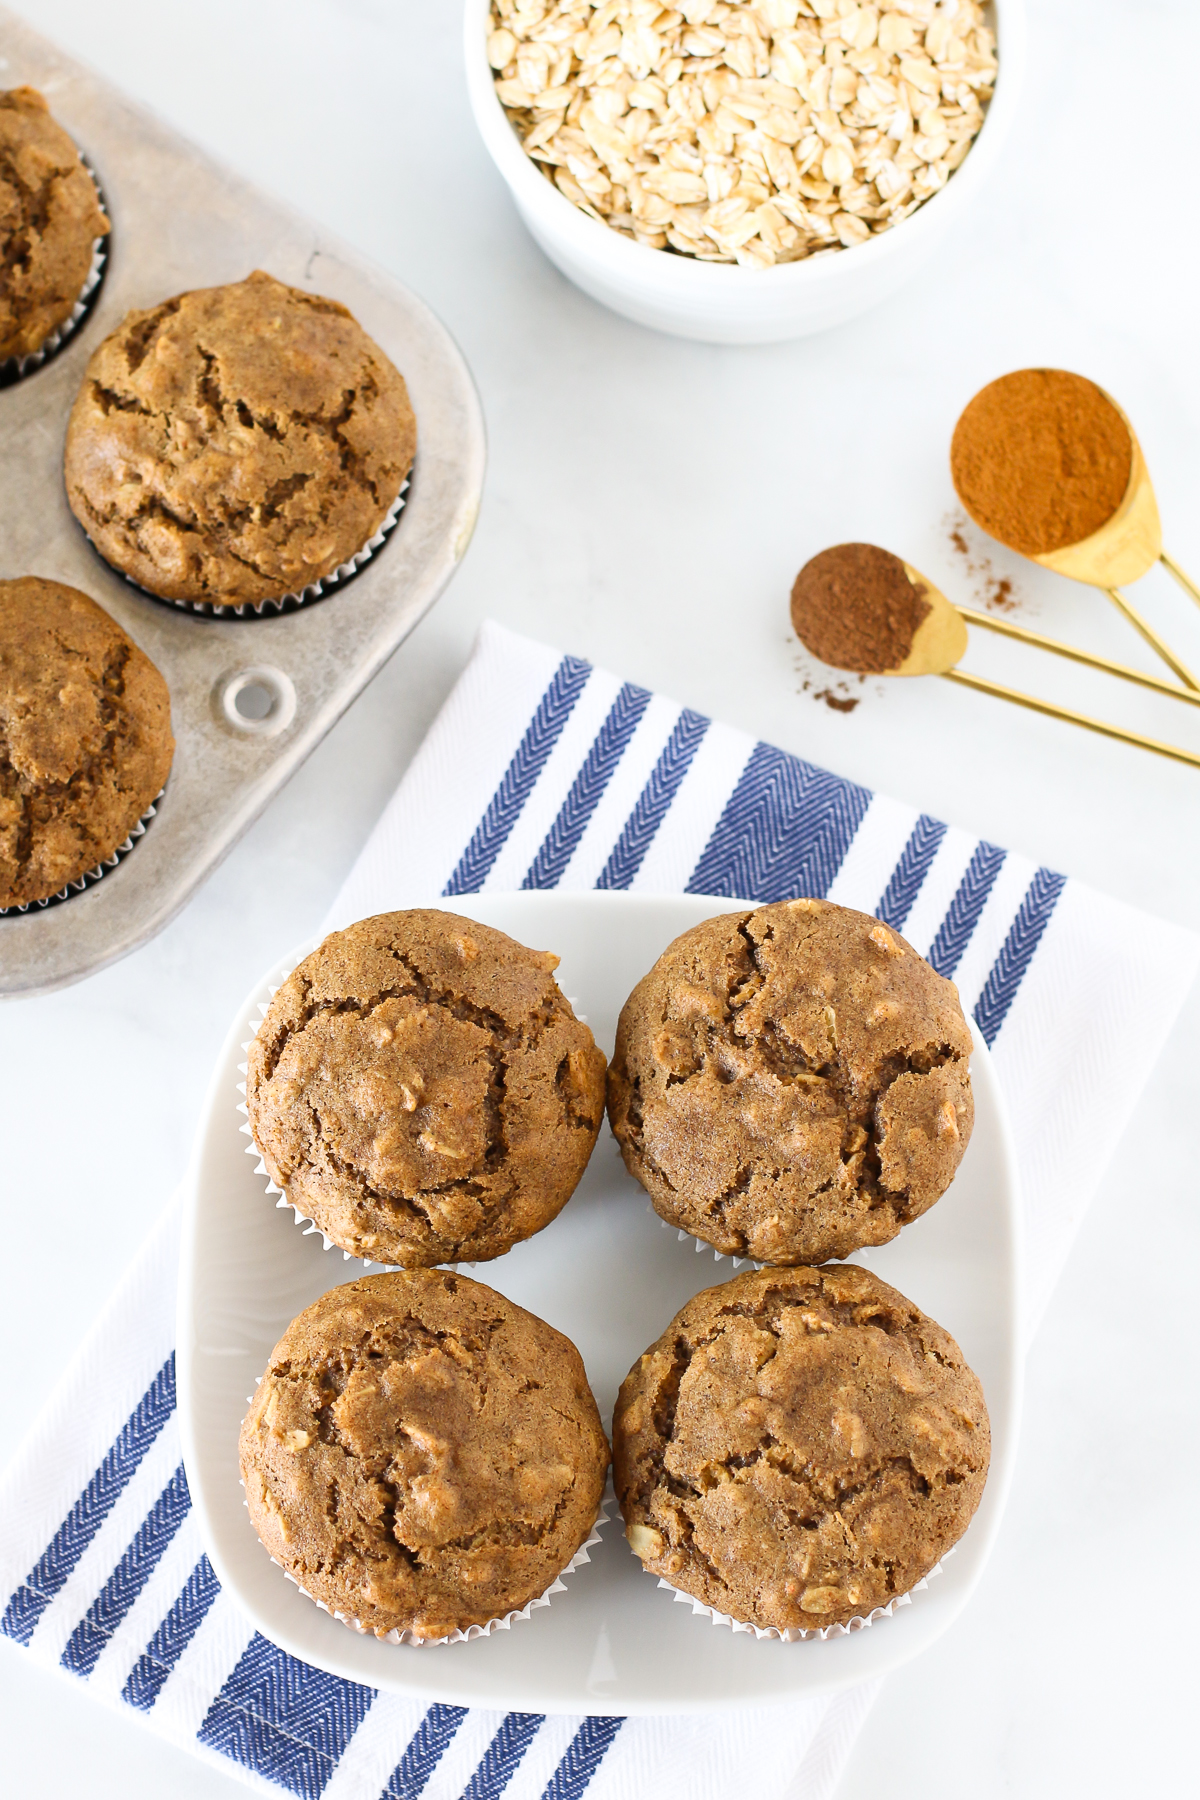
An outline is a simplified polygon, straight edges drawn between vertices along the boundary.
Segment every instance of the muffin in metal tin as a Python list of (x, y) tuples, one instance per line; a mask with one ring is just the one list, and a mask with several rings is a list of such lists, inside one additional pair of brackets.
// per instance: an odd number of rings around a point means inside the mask
[(96, 242), (110, 232), (93, 180), (68, 133), (52, 118), (43, 95), (29, 86), (0, 93), (0, 363), (33, 356), (70, 320), (91, 274)]
[(196, 607), (255, 607), (282, 599), (330, 577), (369, 544), (391, 512), (415, 458), (416, 424), (402, 375), (341, 303), (290, 287), (259, 270), (240, 283), (178, 295), (147, 311), (131, 313), (92, 355), (68, 423), (64, 475), (70, 506), (98, 550), (115, 568), (157, 597)]
[(74, 588), (33, 576), (0, 582), (0, 909), (22, 906), (48, 898), (109, 859), (128, 837), (166, 782), (174, 754), (168, 689), (157, 668), (102, 607)]

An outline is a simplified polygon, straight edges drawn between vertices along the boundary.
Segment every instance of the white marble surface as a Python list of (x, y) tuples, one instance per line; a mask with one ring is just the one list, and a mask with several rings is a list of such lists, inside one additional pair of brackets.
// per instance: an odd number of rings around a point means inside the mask
[[(107, 0), (16, 0), (16, 10), (207, 147), (372, 253), (424, 295), (455, 332), (478, 378), (489, 424), (492, 463), (477, 542), (443, 602), (166, 934), (115, 969), (55, 996), (0, 1009), (5, 1240), (0, 1313), (3, 1442), (19, 1435), (183, 1169), (207, 1072), (232, 1009), (259, 969), (315, 926), (489, 613), (1182, 923), (1200, 925), (1200, 775), (935, 682), (867, 686), (848, 716), (814, 700), (787, 624), (786, 591), (799, 564), (824, 544), (856, 535), (889, 544), (958, 597), (978, 590), (948, 541), (947, 439), (960, 406), (986, 378), (1034, 361), (1083, 369), (1120, 397), (1143, 439), (1174, 553), (1200, 570), (1200, 374), (1195, 349), (1194, 84), (1200, 17), (1186, 0), (1034, 0), (1030, 74), (1016, 138), (980, 212), (918, 282), (883, 311), (818, 339), (765, 349), (713, 349), (658, 337), (606, 314), (565, 285), (525, 237), (470, 126), (460, 73), (458, 0)], [(841, 1800), (890, 1791), (940, 1800), (1181, 1789), (1193, 1764), (1190, 1720), (1198, 1444), (1191, 1268), (1200, 1236), (1193, 1138), (1200, 998), (1192, 996), (1165, 1059), (1151, 1075), (1131, 1043), (1130, 1082), (1150, 1082), (1031, 1351), (1025, 1439), (1006, 1529), (979, 1596), (950, 1637), (886, 1686), (843, 1777)], [(5, 1645), (0, 1686), (7, 1792), (216, 1797), (244, 1790), (33, 1670)], [(1200, 721), (1172, 703), (1108, 690), (1099, 678), (1008, 654), (988, 641), (969, 663), (1200, 748)], [(1098, 598), (993, 551), (1031, 621), (1132, 661), (1142, 650)], [(1136, 590), (1147, 612), (1200, 668), (1200, 615), (1160, 571)]]

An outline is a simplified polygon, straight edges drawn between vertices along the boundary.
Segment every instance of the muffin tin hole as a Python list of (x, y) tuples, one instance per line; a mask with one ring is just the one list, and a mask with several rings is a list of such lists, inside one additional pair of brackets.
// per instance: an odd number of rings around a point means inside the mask
[(297, 701), (294, 686), (286, 674), (270, 665), (244, 667), (226, 678), (219, 688), (220, 709), (225, 720), (237, 730), (248, 735), (273, 736), (285, 730), (295, 717)]

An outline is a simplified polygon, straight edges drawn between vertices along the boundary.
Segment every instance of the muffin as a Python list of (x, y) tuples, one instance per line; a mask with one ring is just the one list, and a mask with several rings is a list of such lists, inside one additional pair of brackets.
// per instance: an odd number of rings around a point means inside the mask
[(53, 581), (28, 577), (0, 582), (0, 908), (47, 899), (114, 854), (166, 783), (174, 752), (168, 690), (160, 672), (104, 610), (80, 591)]
[(583, 1173), (603, 1119), (605, 1059), (552, 978), (558, 957), (528, 949), (499, 931), (439, 910), (380, 914), (329, 936), (277, 990), (250, 1049), (246, 1091), (251, 1132), (271, 1177), (292, 1204), (343, 1250), (370, 1260), (409, 1267), (495, 1258), (548, 1224), (566, 1203)]
[(871, 917), (818, 900), (796, 899), (706, 921), (677, 938), (633, 991), (621, 1012), (608, 1087), (608, 1114), (627, 1166), (664, 1219), (725, 1252), (779, 1265), (822, 1261), (889, 1240), (936, 1201), (951, 1183), (974, 1123), (968, 1063), (972, 1042), (953, 984), (938, 975), (897, 933)]
[(951, 1337), (898, 1292), (861, 1267), (830, 1267), (749, 1271), (690, 1300), (622, 1383), (613, 1423), (614, 1476), (629, 1543), (646, 1569), (715, 1610), (762, 1629), (819, 1630), (872, 1614), (915, 1586), (963, 1535), (979, 1503), (989, 1466), (990, 1428), (982, 1388)]
[(382, 1638), (395, 1631), (419, 1640), (438, 1639), (519, 1610), (548, 1589), (584, 1542), (597, 1518), (609, 1461), (608, 1447), (580, 1356), (567, 1337), (482, 1284), (442, 1270), (370, 1276), (332, 1290), (293, 1320), (274, 1350), (241, 1429), (240, 1464), (251, 1521), (270, 1554), (311, 1597)]
[(33, 354), (69, 319), (91, 272), (95, 241), (110, 231), (93, 182), (68, 134), (54, 121), (42, 95), (30, 86), (0, 92), (0, 235), (4, 241), (0, 263), (0, 362)]
[(114, 567), (158, 597), (185, 604), (256, 605), (283, 598), (327, 577), (368, 545), (396, 500), (415, 453), (416, 427), (403, 378), (342, 304), (290, 287), (259, 271), (237, 284), (185, 293), (147, 311), (130, 313), (93, 354), (69, 419), (64, 473), (69, 504), (98, 550)]

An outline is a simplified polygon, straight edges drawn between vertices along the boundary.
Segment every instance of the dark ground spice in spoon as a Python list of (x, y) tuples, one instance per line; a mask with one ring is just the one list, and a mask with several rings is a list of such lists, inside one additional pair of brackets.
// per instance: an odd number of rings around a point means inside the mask
[(1127, 491), (1132, 465), (1132, 439), (1121, 414), (1098, 386), (1084, 377), (1054, 369), (1024, 369), (999, 378), (978, 392), (960, 415), (951, 443), (951, 476), (962, 504), (981, 529), (1026, 556), (1042, 555), (1079, 542), (1095, 533), (1116, 511)]
[(896, 670), (909, 654), (916, 630), (931, 610), (923, 588), (912, 584), (899, 557), (870, 544), (846, 544), (828, 548), (809, 561), (796, 577), (791, 596), (791, 616), (794, 629), (806, 648), (825, 663), (859, 672), (881, 674)]

